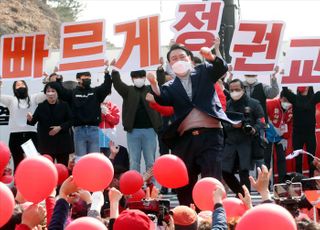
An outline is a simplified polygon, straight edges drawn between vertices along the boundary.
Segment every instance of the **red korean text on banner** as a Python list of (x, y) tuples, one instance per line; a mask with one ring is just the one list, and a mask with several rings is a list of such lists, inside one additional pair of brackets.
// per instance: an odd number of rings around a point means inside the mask
[(284, 22), (276, 21), (255, 22), (253, 21), (240, 21), (238, 25), (236, 26), (230, 48), (230, 54), (232, 58), (233, 73), (238, 74), (268, 74), (273, 72), (278, 60), (280, 47), (285, 26)]
[(125, 44), (123, 45), (123, 49), (115, 65), (116, 68), (124, 70), (129, 69), (140, 69), (160, 64), (159, 63), (160, 48), (159, 29), (159, 16), (157, 15), (155, 16), (149, 16), (141, 18), (137, 20), (118, 24), (115, 25), (115, 33), (125, 33)]
[(309, 85), (316, 83), (320, 83), (320, 37), (315, 37), (313, 38), (301, 38), (291, 39), (289, 47), (286, 53), (286, 56), (284, 62), (284, 74), (282, 78), (282, 85)]
[(49, 56), (49, 51), (47, 48), (46, 40), (47, 36), (46, 34), (30, 34), (26, 35), (22, 34), (23, 35), (6, 35), (1, 38), (1, 75), (3, 79), (27, 78), (30, 77), (38, 78), (42, 76), (44, 64), (45, 59)]
[(61, 36), (60, 45), (61, 49), (59, 67), (59, 71), (74, 71), (82, 69), (89, 69), (103, 67), (104, 65), (104, 55), (106, 47), (106, 42), (104, 38), (105, 25), (104, 20), (97, 20), (95, 21), (76, 22), (70, 23), (66, 23), (61, 26)]
[(212, 47), (214, 44), (215, 37), (218, 33), (220, 29), (221, 20), (224, 6), (224, 2), (216, 0), (217, 1), (213, 1), (190, 3), (181, 3), (177, 6), (176, 13), (176, 20), (171, 27), (172, 30), (175, 34), (175, 43), (183, 44), (192, 51), (199, 51), (203, 46), (208, 47)]

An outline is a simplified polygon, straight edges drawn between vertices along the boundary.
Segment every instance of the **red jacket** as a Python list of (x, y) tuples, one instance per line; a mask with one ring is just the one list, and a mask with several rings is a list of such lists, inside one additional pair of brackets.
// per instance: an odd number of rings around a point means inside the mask
[(267, 114), (271, 123), (272, 122), (275, 128), (281, 128), (281, 125), (287, 125), (287, 129), (288, 131), (283, 134), (283, 138), (287, 139), (291, 136), (292, 130), (292, 123), (293, 119), (292, 107), (290, 107), (287, 111), (283, 111), (281, 106), (281, 102), (279, 98), (268, 100), (267, 101)]
[(155, 102), (149, 102), (149, 107), (154, 110), (160, 113), (162, 115), (160, 116), (168, 117), (172, 116), (174, 114), (174, 110), (172, 106), (162, 106)]
[(102, 113), (101, 114), (101, 121), (99, 125), (99, 128), (114, 128), (114, 126), (118, 124), (120, 120), (120, 112), (117, 106), (110, 101), (102, 103), (102, 105), (106, 106), (108, 111), (107, 112), (106, 114)]

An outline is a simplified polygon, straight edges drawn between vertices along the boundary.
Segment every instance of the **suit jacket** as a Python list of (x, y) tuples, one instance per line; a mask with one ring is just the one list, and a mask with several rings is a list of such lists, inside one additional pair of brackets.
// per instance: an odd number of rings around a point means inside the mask
[(177, 77), (160, 87), (160, 96), (155, 95), (155, 101), (161, 105), (174, 106), (175, 117), (178, 119), (164, 132), (163, 138), (164, 142), (170, 147), (175, 143), (178, 136), (177, 129), (186, 116), (195, 108), (203, 112), (216, 119), (224, 121), (229, 121), (229, 120), (223, 110), (219, 99), (215, 91), (214, 85), (228, 70), (226, 63), (220, 58), (217, 57), (213, 62), (206, 62), (195, 67), (193, 71), (191, 71), (190, 75), (192, 87), (192, 100), (190, 100), (179, 78)]

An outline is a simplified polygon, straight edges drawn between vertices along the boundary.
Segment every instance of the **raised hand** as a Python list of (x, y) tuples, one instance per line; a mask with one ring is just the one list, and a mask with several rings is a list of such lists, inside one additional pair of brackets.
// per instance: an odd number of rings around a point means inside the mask
[(244, 192), (244, 196), (240, 193), (238, 193), (239, 198), (242, 200), (245, 205), (246, 205), (247, 209), (249, 209), (253, 207), (252, 205), (252, 201), (250, 193), (248, 189), (244, 184), (242, 187)]
[(264, 165), (263, 164), (260, 170), (259, 166), (257, 169), (258, 173), (258, 177), (256, 181), (252, 176), (249, 176), (249, 180), (250, 180), (252, 186), (259, 192), (262, 197), (262, 200), (265, 200), (270, 199), (270, 195), (268, 187), (269, 185), (269, 181), (272, 174), (272, 170), (271, 168), (268, 172), (268, 168)]
[(210, 61), (214, 61), (216, 57), (217, 56), (213, 55), (210, 49), (211, 48), (206, 47), (202, 47), (200, 50), (200, 54), (206, 59)]
[(153, 85), (157, 85), (157, 81), (156, 77), (152, 72), (148, 72), (146, 76), (146, 77), (152, 86)]
[(147, 93), (146, 96), (146, 101), (151, 102), (155, 102), (154, 96), (150, 93)]

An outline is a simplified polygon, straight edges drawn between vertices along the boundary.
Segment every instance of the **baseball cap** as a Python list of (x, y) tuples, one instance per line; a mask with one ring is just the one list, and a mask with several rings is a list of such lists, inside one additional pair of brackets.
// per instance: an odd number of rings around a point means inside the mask
[(156, 230), (155, 225), (147, 215), (143, 212), (139, 210), (135, 209), (130, 209), (132, 210), (127, 210), (123, 211), (115, 221), (113, 227), (114, 230), (130, 230), (128, 229), (137, 230)]

